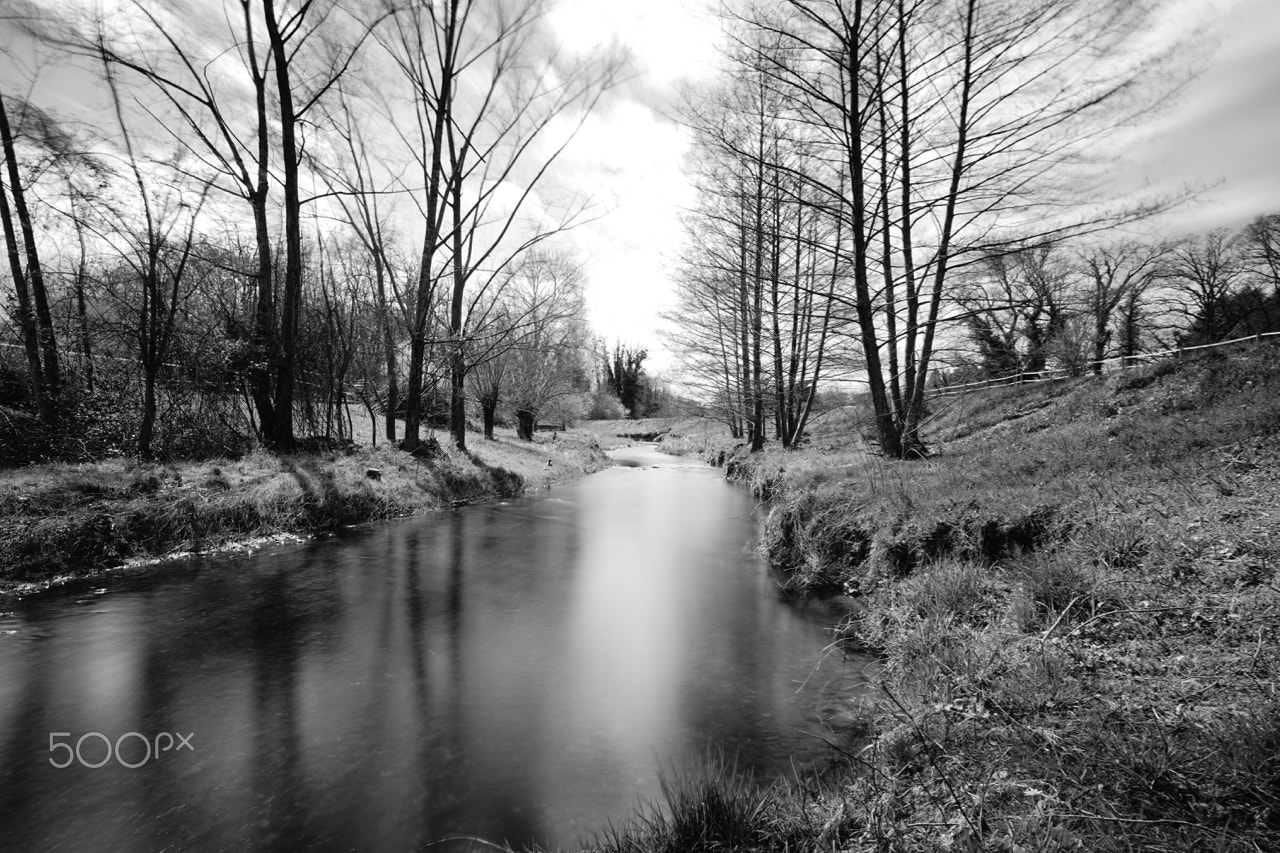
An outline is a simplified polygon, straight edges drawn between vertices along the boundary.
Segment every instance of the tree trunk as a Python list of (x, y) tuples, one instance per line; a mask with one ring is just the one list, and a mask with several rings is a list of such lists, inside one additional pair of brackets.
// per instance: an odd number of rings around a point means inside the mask
[(918, 330), (920, 285), (917, 281), (915, 266), (912, 221), (912, 198), (913, 184), (911, 162), (913, 139), (911, 129), (910, 77), (907, 52), (908, 18), (904, 0), (897, 0), (897, 23), (900, 117), (900, 220), (899, 229), (902, 248), (903, 276), (907, 309), (904, 370), (905, 374), (905, 405), (909, 408), (915, 404), (915, 369), (917, 334)]
[(19, 301), (25, 317), (29, 317), (31, 308), (34, 303), (34, 325), (41, 358), (37, 359), (42, 381), (37, 391), (37, 403), (42, 419), (48, 426), (56, 422), (56, 401), (59, 394), (60, 374), (55, 337), (32, 223), (19, 173), (14, 142), (3, 98), (0, 96), (0, 142), (3, 148), (13, 205), (22, 234), (27, 262), (26, 277), (21, 276), (20, 265), (14, 267), (17, 251), (16, 239), (12, 234), (12, 215), (7, 209), (7, 199), (3, 213), (7, 239), (11, 255), (10, 263), (15, 273), (15, 289), (19, 289)]
[(753, 296), (751, 367), (752, 432), (750, 450), (754, 452), (762, 450), (765, 442), (762, 373), (764, 225), (764, 80), (761, 72), (758, 90), (758, 116), (759, 124), (757, 137), (754, 233)]
[(450, 312), (450, 332), (454, 348), (451, 364), (451, 408), (450, 425), (456, 447), (461, 450), (466, 450), (465, 382), (467, 369), (463, 311), (467, 274), (463, 253), (462, 214), (462, 184), (465, 162), (465, 152), (459, 155), (452, 124), (447, 130), (451, 172), (450, 199), (452, 226), (452, 260), (453, 276)]
[(1107, 327), (1109, 317), (1105, 314), (1095, 315), (1095, 322), (1093, 346), (1093, 359), (1092, 370), (1095, 375), (1101, 375), (1103, 371), (1103, 366), (1102, 362), (1106, 354), (1106, 349), (1109, 343), (1111, 335)]
[[(780, 322), (781, 307), (780, 294), (781, 259), (782, 250), (781, 227), (782, 204), (779, 175), (776, 165), (773, 170), (772, 191), (773, 216), (771, 240), (770, 295), (772, 354), (774, 375), (775, 412), (775, 437), (787, 448), (790, 442), (787, 420), (785, 381)], [(776, 161), (776, 144), (775, 140), (775, 165)]]
[(876, 62), (877, 76), (876, 100), (880, 150), (879, 167), (880, 176), (879, 201), (880, 228), (886, 337), (891, 403), (895, 415), (900, 416), (904, 406), (899, 360), (899, 345), (897, 325), (897, 306), (893, 264), (890, 207), (890, 183), (888, 118), (886, 107), (885, 83), (887, 76), (885, 58), (878, 53)]
[(456, 349), (451, 359), (450, 371), (451, 383), (450, 406), (450, 428), (456, 447), (460, 450), (466, 451), (466, 440), (465, 379), (466, 375), (464, 354), (460, 345)]
[(280, 359), (276, 369), (274, 402), (275, 414), (274, 445), (278, 450), (289, 451), (294, 448), (294, 398), (299, 319), (302, 303), (301, 206), (299, 184), (299, 160), (296, 137), (296, 123), (290, 75), (290, 53), (277, 25), (273, 0), (263, 0), (264, 18), (274, 61), (279, 108), (281, 157), (284, 176), (285, 247), (286, 253), (285, 273), (279, 332)]
[(964, 42), (956, 150), (953, 162), (943, 218), (928, 313), (924, 326), (924, 333), (916, 368), (913, 394), (901, 423), (897, 454), (901, 459), (923, 456), (924, 445), (919, 435), (919, 427), (924, 415), (924, 397), (945, 280), (948, 273), (955, 217), (961, 190), (961, 179), (967, 167), (969, 126), (974, 84), (973, 65), (975, 46), (975, 23), (978, 0), (968, 0), (963, 38)]
[(84, 223), (76, 210), (75, 203), (76, 193), (68, 173), (66, 182), (73, 223), (76, 231), (79, 253), (74, 282), (77, 328), (82, 358), (86, 390), (91, 396), (94, 392), (95, 382), (91, 343), (88, 326), (85, 286), (88, 275), (88, 251)]
[(886, 454), (896, 457), (902, 456), (902, 448), (888, 399), (881, 360), (868, 274), (868, 240), (866, 214), (866, 179), (862, 137), (865, 124), (859, 84), (862, 73), (861, 45), (859, 41), (862, 18), (862, 4), (860, 0), (855, 5), (853, 19), (848, 26), (845, 36), (849, 57), (848, 76), (849, 84), (849, 101), (845, 109), (846, 134), (849, 140), (847, 164), (850, 174), (852, 226), (854, 257), (855, 304), (874, 415), (874, 423), (878, 444)]
[(443, 157), (446, 127), (451, 124), (458, 7), (457, 0), (448, 3), (443, 34), (444, 53), (441, 59), (439, 97), (431, 104), (427, 94), (417, 93), (418, 108), (431, 111), (432, 126), (430, 162), (424, 165), (425, 225), (415, 308), (415, 324), (410, 334), (412, 342), (404, 446), (412, 452), (420, 443), (421, 399), (425, 352), (426, 322), (434, 294), (435, 281), (432, 270), (434, 258), (440, 239), (440, 189), (444, 171)]
[(410, 336), (410, 358), (407, 385), (405, 396), (405, 422), (403, 448), (409, 451), (416, 449), (421, 442), (420, 432), (425, 353), (426, 345), (424, 331), (413, 331)]
[[(56, 410), (50, 397), (46, 392), (40, 356), (38, 330), (34, 311), (32, 307), (25, 273), (23, 269), (7, 193), (0, 186), (0, 222), (3, 226), (10, 271), (18, 301), (19, 320), (32, 390), (41, 421), (47, 426), (54, 426), (56, 419)], [(0, 110), (4, 109), (0, 102)]]
[(140, 458), (145, 461), (152, 461), (155, 457), (153, 448), (154, 428), (157, 410), (156, 393), (156, 377), (154, 369), (149, 368), (144, 371), (143, 394), (143, 404), (138, 436), (138, 453)]
[[(271, 383), (271, 371), (278, 358), (275, 324), (274, 252), (270, 232), (270, 215), (268, 209), (271, 143), (271, 134), (267, 112), (267, 86), (264, 74), (257, 60), (254, 37), (245, 40), (249, 69), (253, 84), (257, 124), (256, 137), (256, 173), (253, 184), (246, 193), (252, 211), (257, 258), (256, 284), (257, 288), (253, 331), (251, 341), (252, 362), (248, 377), (249, 390), (257, 415), (259, 436), (266, 446), (275, 447), (275, 411)], [(250, 6), (247, 2), (243, 8), (245, 29), (252, 34), (253, 24)]]
[(749, 253), (747, 214), (747, 192), (745, 180), (739, 179), (739, 212), (738, 233), (739, 243), (738, 296), (740, 321), (738, 325), (739, 337), (741, 384), (740, 390), (743, 430), (747, 439), (754, 442), (754, 424), (750, 402), (751, 375), (750, 348), (750, 313), (748, 295), (748, 269)]
[(481, 397), (480, 401), (483, 414), (483, 427), (485, 440), (495, 440), (494, 430), (495, 426), (496, 416), (497, 399), (489, 397)]
[(396, 441), (396, 410), (399, 394), (395, 345), (385, 286), (386, 270), (380, 251), (374, 253), (378, 307), (387, 376), (387, 402), (385, 410), (385, 437), (392, 446)]
[(536, 413), (525, 409), (519, 409), (516, 411), (517, 421), (517, 433), (519, 438), (528, 441), (532, 441), (534, 434), (536, 422)]

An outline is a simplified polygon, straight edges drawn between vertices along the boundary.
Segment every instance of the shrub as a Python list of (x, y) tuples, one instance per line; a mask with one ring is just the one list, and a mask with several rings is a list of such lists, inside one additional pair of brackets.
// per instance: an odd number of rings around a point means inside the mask
[(586, 418), (590, 420), (620, 420), (628, 417), (628, 413), (619, 399), (606, 388), (602, 387), (594, 392), (587, 407)]

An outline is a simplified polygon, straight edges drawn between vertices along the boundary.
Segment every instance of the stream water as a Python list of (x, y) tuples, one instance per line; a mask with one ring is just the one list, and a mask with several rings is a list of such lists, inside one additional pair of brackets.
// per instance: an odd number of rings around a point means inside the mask
[(535, 496), (404, 520), (311, 542), (193, 558), (103, 587), (29, 597), (0, 612), (0, 849), (20, 851), (296, 850), (467, 850), (458, 837), (570, 847), (660, 796), (658, 774), (694, 765), (716, 752), (766, 781), (829, 758), (830, 725), (845, 722), (867, 663), (827, 652), (832, 605), (787, 602), (753, 547), (758, 524), (752, 499), (709, 468), (639, 447), (615, 452), (619, 466)]

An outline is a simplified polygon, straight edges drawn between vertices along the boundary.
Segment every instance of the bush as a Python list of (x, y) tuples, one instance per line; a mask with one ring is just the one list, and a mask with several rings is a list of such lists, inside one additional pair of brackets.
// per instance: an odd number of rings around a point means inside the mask
[(48, 440), (46, 430), (37, 418), (27, 413), (0, 406), (0, 467), (16, 467), (38, 461), (48, 453)]
[(606, 388), (601, 388), (596, 390), (590, 399), (587, 411), (586, 418), (590, 420), (619, 420), (627, 418), (628, 414), (621, 401)]

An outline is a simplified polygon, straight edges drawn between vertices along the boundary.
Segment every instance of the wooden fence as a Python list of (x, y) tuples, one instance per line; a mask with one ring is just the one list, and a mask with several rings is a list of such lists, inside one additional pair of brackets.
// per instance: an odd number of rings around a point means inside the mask
[(931, 397), (944, 397), (1011, 385), (1055, 381), (1070, 377), (1102, 375), (1170, 357), (1181, 359), (1188, 353), (1249, 343), (1260, 344), (1266, 339), (1280, 338), (1280, 332), (1270, 332), (1209, 344), (1087, 362), (1082, 369), (1073, 370), (1067, 369), (1044, 370), (1032, 373), (1023, 373), (956, 385), (935, 385), (927, 395)]

